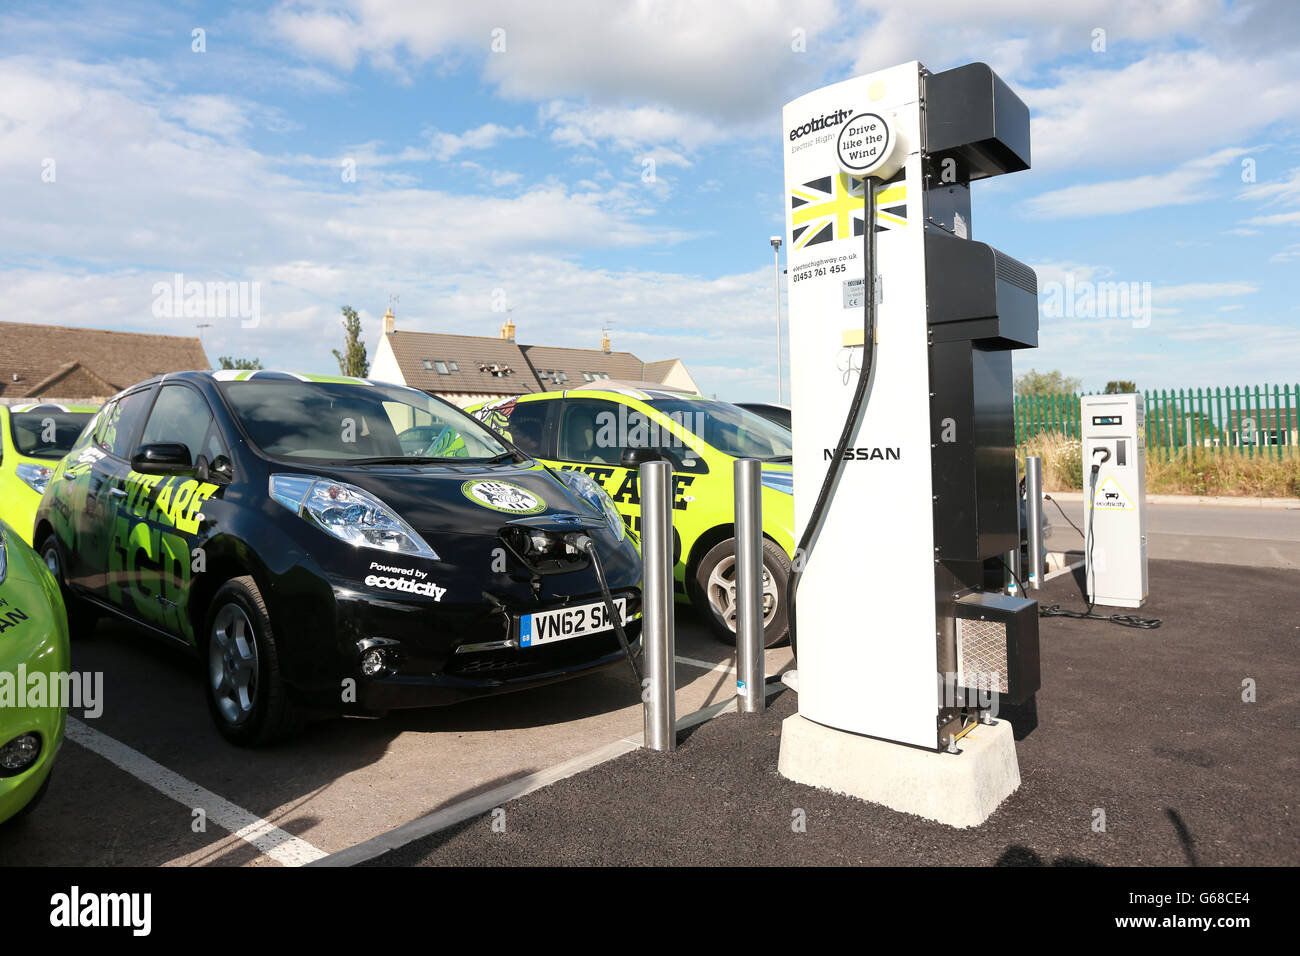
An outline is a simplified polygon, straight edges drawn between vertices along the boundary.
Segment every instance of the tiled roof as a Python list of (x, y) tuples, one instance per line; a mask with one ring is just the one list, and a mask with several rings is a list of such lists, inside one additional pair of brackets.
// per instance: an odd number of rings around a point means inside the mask
[[(389, 334), (389, 341), (407, 384), (416, 388), (441, 392), (519, 394), (537, 391), (536, 381), (519, 346), (506, 340), (483, 337), (397, 330)], [(437, 369), (436, 362), (455, 363), (456, 369), (441, 375)]]
[[(604, 352), (600, 350), (521, 345), (498, 338), (398, 330), (387, 335), (406, 384), (417, 388), (442, 393), (522, 394), (579, 387), (603, 379), (660, 381), (677, 360), (646, 364), (630, 352)], [(442, 363), (448, 373), (440, 374), (438, 363)]]
[(521, 346), (539, 379), (539, 391), (551, 391), (580, 387), (590, 381), (583, 373), (614, 379), (641, 380), (645, 378), (645, 363), (630, 352), (605, 352), (597, 350), (540, 346)]
[(74, 398), (106, 396), (135, 383), (165, 372), (207, 368), (211, 367), (198, 338), (0, 321), (0, 395), (8, 398), (41, 395)]

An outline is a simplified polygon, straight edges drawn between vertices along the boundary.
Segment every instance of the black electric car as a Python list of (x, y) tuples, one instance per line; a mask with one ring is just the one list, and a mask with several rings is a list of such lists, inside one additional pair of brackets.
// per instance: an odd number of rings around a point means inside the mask
[[(639, 651), (640, 561), (637, 549), (606, 492), (579, 473), (551, 471), (455, 407), (414, 389), (353, 379), (271, 372), (217, 371), (168, 374), (127, 389), (106, 404), (51, 476), (35, 520), (35, 546), (64, 588), (75, 634), (101, 613), (114, 614), (195, 649), (202, 665), (210, 710), (221, 733), (238, 744), (261, 744), (286, 736), (312, 712), (365, 712), (451, 703), (467, 697), (525, 688), (589, 673)], [(622, 621), (626, 652), (611, 615)]]

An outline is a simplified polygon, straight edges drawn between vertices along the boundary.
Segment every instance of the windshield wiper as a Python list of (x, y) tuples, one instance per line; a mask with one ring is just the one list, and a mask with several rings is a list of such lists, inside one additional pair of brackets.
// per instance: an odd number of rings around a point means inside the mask
[(762, 460), (766, 462), (777, 463), (792, 462), (792, 455), (782, 455), (770, 457)]
[(441, 463), (459, 461), (464, 459), (443, 458), (428, 456), (379, 456), (374, 457), (351, 459), (345, 460), (341, 463), (350, 464), (368, 465), (375, 464), (416, 464)]

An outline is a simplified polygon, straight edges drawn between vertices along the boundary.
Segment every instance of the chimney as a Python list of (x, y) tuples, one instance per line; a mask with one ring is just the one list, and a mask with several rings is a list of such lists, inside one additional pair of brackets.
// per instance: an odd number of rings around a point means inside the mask
[(383, 321), (383, 335), (391, 335), (395, 329), (395, 316), (390, 306), (382, 317)]
[(608, 329), (602, 329), (601, 347), (601, 351), (607, 354), (611, 353), (612, 349), (611, 342), (608, 332)]
[(500, 330), (500, 338), (504, 341), (513, 343), (515, 340), (515, 326), (508, 314), (507, 317)]

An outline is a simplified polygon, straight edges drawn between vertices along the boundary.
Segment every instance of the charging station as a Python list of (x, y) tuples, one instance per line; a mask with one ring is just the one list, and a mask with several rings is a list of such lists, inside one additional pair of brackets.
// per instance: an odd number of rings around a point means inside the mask
[(1019, 782), (1010, 725), (989, 719), (1000, 701), (1024, 701), (1039, 688), (1036, 602), (984, 589), (1019, 537), (1010, 351), (1037, 346), (1037, 279), (1031, 268), (972, 237), (970, 183), (1030, 167), (1029, 109), (990, 68), (979, 62), (936, 74), (913, 62), (824, 87), (790, 102), (784, 110), (795, 518), (800, 541), (790, 592), (798, 660), (799, 712), (784, 725), (780, 766), (786, 776), (962, 826), (979, 824)]
[(1115, 607), (1136, 608), (1143, 606), (1148, 595), (1146, 500), (1145, 412), (1143, 397), (1139, 394), (1086, 395), (1081, 398), (1081, 434), (1085, 480), (1086, 534), (1085, 543), (1086, 587), (1089, 603)]

